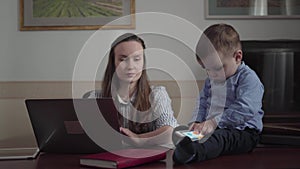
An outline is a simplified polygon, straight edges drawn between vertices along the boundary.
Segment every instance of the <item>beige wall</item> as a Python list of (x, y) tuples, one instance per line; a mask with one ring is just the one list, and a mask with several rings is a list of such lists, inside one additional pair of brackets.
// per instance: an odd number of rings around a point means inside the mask
[[(93, 89), (94, 84), (87, 82), (79, 82), (73, 83), (75, 91), (72, 96), (72, 81), (24, 81), (22, 82), (0, 82), (0, 148), (6, 147), (4, 148), (13, 147), (17, 148), (24, 147), (35, 147), (36, 144), (33, 132), (25, 105), (25, 99), (34, 98), (65, 98), (80, 97), (87, 91)], [(203, 81), (198, 81), (196, 84), (191, 81), (181, 81), (177, 82), (173, 81), (152, 81), (152, 85), (161, 85), (165, 86), (172, 100), (172, 105), (177, 119), (180, 124), (185, 124), (189, 121), (199, 89), (202, 85)], [(100, 86), (101, 82), (97, 82), (95, 86)]]
[[(29, 98), (58, 98), (71, 97), (71, 82), (75, 64), (79, 53), (87, 41), (95, 32), (94, 30), (54, 31), (19, 31), (19, 0), (0, 0), (0, 18), (1, 22), (0, 37), (0, 60), (0, 140), (10, 140), (17, 146), (30, 146), (34, 144), (34, 139), (24, 103), (24, 99)], [(205, 6), (203, 0), (136, 0), (136, 13), (151, 12), (159, 12), (173, 15), (186, 20), (201, 30), (214, 23), (223, 22), (234, 25), (240, 33), (242, 40), (248, 40), (291, 39), (300, 39), (300, 33), (299, 32), (300, 24), (299, 20), (289, 19), (231, 19), (223, 20), (205, 19), (204, 12)], [(194, 102), (194, 98), (198, 93), (193, 88), (192, 82), (188, 81), (181, 82), (183, 85), (182, 96), (178, 95), (175, 82), (171, 81), (167, 81), (163, 78), (155, 77), (156, 83), (162, 83), (166, 86), (171, 97), (172, 97), (174, 110), (178, 114), (180, 107), (182, 109), (177, 117), (179, 121), (184, 123), (189, 117), (189, 113), (193, 108)], [(191, 55), (189, 50), (181, 50), (180, 44), (158, 43), (161, 48), (176, 54), (189, 65), (193, 73), (197, 75), (197, 80), (202, 81), (206, 76), (205, 72), (201, 74), (201, 70), (200, 65), (196, 64), (194, 54)], [(166, 22), (155, 24), (157, 20), (144, 20), (137, 18), (136, 25), (136, 30), (141, 30), (152, 27), (161, 27), (170, 32), (184, 32), (185, 37), (192, 37), (196, 36), (193, 32), (185, 31), (181, 31), (178, 26), (174, 27)], [(162, 58), (146, 60), (154, 65), (158, 65), (164, 63), (166, 67), (171, 67), (173, 70), (178, 68), (173, 60), (162, 62)], [(89, 89), (90, 84), (82, 82), (82, 86), (76, 93), (79, 97), (87, 89)], [(105, 30), (104, 33), (110, 33), (114, 34), (127, 30)], [(95, 43), (101, 52), (101, 50), (107, 51), (107, 47), (99, 45), (102, 41)], [(178, 74), (180, 80), (186, 80), (186, 74)], [(143, 22), (152, 23), (150, 26)], [(7, 146), (2, 144), (0, 141), (0, 146)]]

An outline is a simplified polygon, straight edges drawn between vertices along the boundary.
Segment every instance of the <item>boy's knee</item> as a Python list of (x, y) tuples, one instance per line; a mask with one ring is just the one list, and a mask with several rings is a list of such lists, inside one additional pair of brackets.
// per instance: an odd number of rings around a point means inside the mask
[(195, 150), (193, 146), (193, 143), (190, 138), (186, 137), (185, 137), (177, 144), (173, 154), (173, 161), (176, 163), (185, 164), (190, 162), (194, 160), (196, 156)]

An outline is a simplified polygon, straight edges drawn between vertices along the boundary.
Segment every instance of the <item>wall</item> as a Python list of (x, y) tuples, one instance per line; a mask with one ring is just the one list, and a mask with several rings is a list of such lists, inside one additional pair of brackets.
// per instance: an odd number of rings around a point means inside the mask
[[(0, 3), (0, 60), (0, 140), (22, 140), (14, 144), (17, 146), (30, 146), (34, 145), (34, 139), (24, 103), (24, 99), (28, 98), (55, 97), (70, 97), (71, 83), (75, 66), (79, 56), (87, 61), (84, 57), (92, 56), (92, 59), (99, 59), (97, 51), (107, 51), (107, 46), (96, 45), (99, 42), (109, 46), (110, 42), (103, 42), (101, 38), (102, 34), (109, 34), (111, 39), (116, 35), (128, 30), (104, 30), (100, 32), (84, 30), (80, 31), (26, 31), (20, 32), (18, 29), (19, 25), (18, 0), (2, 0)], [(149, 65), (158, 66), (161, 71), (151, 73), (151, 80), (162, 82), (167, 81), (171, 81), (173, 86), (174, 80), (187, 81), (191, 83), (196, 80), (201, 82), (205, 77), (205, 73), (195, 62), (193, 52), (193, 46), (199, 35), (199, 31), (205, 29), (208, 25), (219, 22), (224, 22), (234, 25), (239, 32), (243, 40), (293, 39), (300, 39), (300, 34), (299, 32), (300, 24), (299, 20), (276, 19), (260, 20), (205, 20), (204, 15), (204, 1), (200, 0), (190, 0), (186, 1), (178, 0), (136, 0), (136, 12), (138, 13), (136, 23), (136, 30), (130, 30), (144, 33), (148, 31), (158, 30), (168, 35), (166, 36), (156, 36), (156, 34), (149, 34), (145, 35), (148, 45), (152, 50), (147, 53)], [(88, 71), (94, 62), (91, 59), (87, 64), (83, 65), (83, 71), (78, 73), (78, 80), (87, 81), (93, 79), (97, 80), (102, 79), (101, 70), (101, 65), (106, 63), (96, 62), (100, 68), (99, 75), (95, 76), (91, 76)], [(186, 96), (187, 100), (181, 102), (188, 102), (190, 106), (186, 106), (182, 112), (190, 112), (195, 95), (199, 91), (195, 91), (192, 95)], [(163, 17), (148, 17), (142, 14), (145, 12), (153, 12), (168, 13)], [(90, 48), (82, 48), (87, 44), (91, 45), (92, 50), (86, 50)], [(86, 85), (80, 92), (88, 89), (89, 85)], [(182, 119), (183, 123), (189, 119)], [(185, 62), (185, 67), (180, 63)], [(25, 145), (23, 140), (27, 140)]]
[[(0, 7), (0, 18), (1, 22), (0, 31), (0, 55), (1, 59), (0, 66), (0, 81), (26, 81), (31, 80), (35, 81), (48, 80), (71, 80), (75, 62), (84, 44), (96, 31), (28, 31), (22, 32), (18, 31), (18, 0), (2, 0)], [(211, 24), (219, 22), (225, 22), (234, 25), (241, 35), (241, 38), (247, 40), (252, 39), (256, 40), (263, 39), (300, 39), (300, 31), (299, 33), (300, 24), (299, 20), (290, 20), (284, 19), (278, 20), (274, 19), (264, 20), (204, 20), (204, 4), (203, 0), (190, 0), (186, 1), (178, 0), (166, 0), (162, 1), (158, 0), (136, 0), (136, 13), (149, 12), (159, 12), (168, 13), (179, 17), (185, 19), (202, 30)], [(167, 30), (171, 31), (175, 31), (180, 28), (169, 25), (170, 20), (153, 26), (158, 26), (163, 27)], [(143, 22), (151, 23), (156, 21), (154, 20), (143, 21), (137, 18), (137, 29), (144, 29)], [(191, 64), (194, 73), (201, 69), (195, 64)], [(105, 33), (118, 33), (123, 31), (105, 31)], [(182, 32), (187, 36), (193, 37), (190, 32)], [(159, 60), (154, 60), (153, 63), (159, 63)], [(184, 60), (195, 59), (192, 57)], [(181, 27), (179, 31), (185, 31)], [(108, 50), (102, 49), (99, 45), (99, 50)]]

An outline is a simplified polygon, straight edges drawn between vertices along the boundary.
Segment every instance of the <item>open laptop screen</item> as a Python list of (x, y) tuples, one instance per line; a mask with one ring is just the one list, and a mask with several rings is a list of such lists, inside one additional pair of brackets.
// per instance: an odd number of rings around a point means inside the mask
[[(110, 140), (111, 138), (107, 137), (103, 137), (108, 131), (104, 124), (108, 123), (115, 131), (119, 131), (118, 117), (118, 113), (115, 107), (112, 99), (106, 98), (99, 99), (29, 99), (25, 101), (29, 116), (39, 148), (41, 152), (60, 153), (94, 153), (107, 151), (107, 150), (92, 140), (84, 129), (83, 124), (87, 124), (90, 122), (82, 118), (78, 118), (78, 115), (85, 113), (88, 115), (101, 116), (100, 112), (105, 120), (99, 120), (95, 126), (95, 132), (90, 134), (95, 135), (99, 135), (100, 139), (106, 139)], [(112, 146), (118, 148), (117, 146), (121, 144), (121, 139), (115, 138)], [(96, 122), (93, 122), (96, 118), (91, 118), (91, 124)], [(99, 107), (95, 107), (95, 102), (96, 104)]]

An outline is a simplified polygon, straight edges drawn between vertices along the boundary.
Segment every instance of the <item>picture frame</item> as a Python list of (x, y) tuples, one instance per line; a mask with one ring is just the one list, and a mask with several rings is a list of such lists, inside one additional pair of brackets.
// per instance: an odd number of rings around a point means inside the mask
[(294, 19), (300, 19), (300, 0), (205, 0), (205, 18), (208, 19), (273, 19), (287, 19), (285, 18)]
[(109, 29), (135, 29), (135, 0), (50, 0), (21, 0), (19, 5), (20, 9), (20, 31), (49, 30), (86, 30)]

